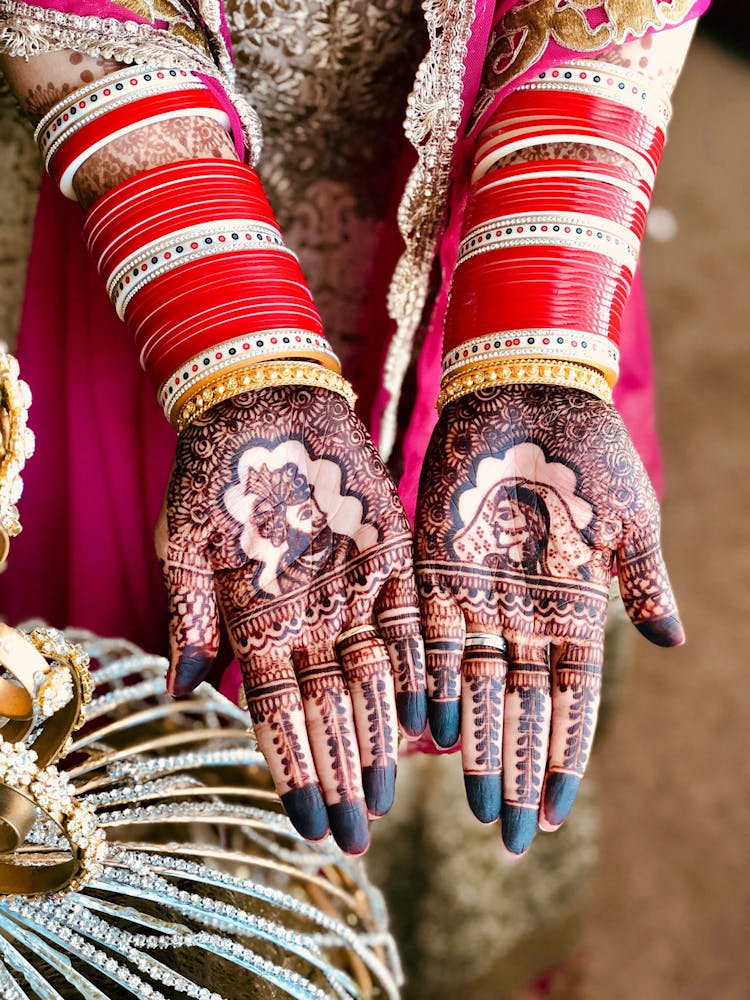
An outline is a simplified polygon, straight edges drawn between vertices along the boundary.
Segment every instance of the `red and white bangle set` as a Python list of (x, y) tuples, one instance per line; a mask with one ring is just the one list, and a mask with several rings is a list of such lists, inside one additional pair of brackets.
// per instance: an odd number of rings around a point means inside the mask
[(53, 107), (35, 129), (35, 138), (41, 150), (46, 170), (54, 177), (64, 195), (74, 201), (73, 179), (78, 169), (96, 152), (114, 140), (143, 127), (175, 118), (198, 116), (212, 119), (230, 133), (229, 117), (216, 96), (196, 72), (158, 67), (135, 70), (130, 68), (105, 77), (69, 95)]
[[(540, 73), (500, 103), (480, 138), (446, 321), (441, 404), (489, 384), (539, 380), (582, 387), (608, 400), (619, 373), (618, 343), (622, 314), (634, 275), (654, 178), (664, 143), (670, 101), (645, 89), (640, 76), (598, 62), (581, 60)], [(565, 157), (496, 165), (519, 150), (552, 143), (604, 148), (617, 151), (620, 164)]]
[(88, 211), (83, 233), (115, 306), (134, 336), (142, 365), (150, 375), (168, 419), (178, 424), (181, 409), (207, 382), (263, 360), (285, 358), (307, 359), (338, 373), (340, 364), (323, 336), (322, 323), (295, 255), (286, 248), (255, 170), (234, 160), (186, 160), (145, 171), (105, 193)]
[[(179, 161), (144, 171), (110, 189), (94, 203), (85, 216), (84, 237), (117, 312), (133, 333), (141, 363), (153, 382), (166, 415), (180, 429), (219, 399), (262, 385), (300, 384), (329, 388), (351, 399), (351, 388), (341, 379), (339, 362), (323, 334), (322, 323), (295, 255), (285, 246), (277, 222), (254, 169), (240, 162), (214, 158)], [(184, 70), (146, 69), (120, 71), (78, 91), (52, 109), (37, 128), (37, 138), (49, 171), (71, 198), (75, 172), (94, 151), (130, 130), (190, 113), (217, 120), (229, 132), (229, 121), (218, 100), (196, 74)], [(263, 374), (255, 369), (263, 361)]]

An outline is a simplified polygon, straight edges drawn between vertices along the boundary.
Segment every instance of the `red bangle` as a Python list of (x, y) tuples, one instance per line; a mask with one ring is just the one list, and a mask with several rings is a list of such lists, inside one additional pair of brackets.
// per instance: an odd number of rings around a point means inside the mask
[[(218, 342), (215, 336), (207, 344), (197, 337), (183, 336), (177, 344), (170, 347), (161, 347), (150, 357), (146, 369), (153, 384), (160, 386), (190, 358)], [(232, 318), (225, 318), (215, 327), (221, 329), (222, 335), (229, 339), (240, 337), (251, 336), (255, 333), (268, 329), (268, 314), (264, 317), (259, 314), (257, 316), (242, 313)], [(298, 315), (277, 310), (270, 317), (274, 324), (284, 323), (288, 318), (295, 327), (319, 336), (321, 331), (320, 326), (307, 321), (300, 327)]]
[(623, 184), (630, 188), (638, 188), (646, 197), (650, 197), (651, 187), (641, 178), (637, 178), (627, 169), (621, 165), (602, 161), (579, 160), (572, 159), (549, 159), (525, 161), (504, 165), (499, 169), (482, 176), (472, 187), (472, 198), (476, 192), (481, 192), (485, 186), (493, 186), (501, 182), (512, 184), (520, 177), (551, 174), (555, 172), (562, 172), (566, 178), (570, 176), (586, 176), (608, 177), (612, 184)]
[[(626, 269), (602, 268), (594, 255), (589, 255), (589, 267), (585, 266), (585, 255), (555, 252), (534, 247), (534, 253), (517, 256), (511, 261), (494, 261), (483, 264), (471, 261), (457, 270), (454, 276), (445, 332), (446, 353), (468, 340), (489, 335), (500, 330), (537, 327), (588, 330), (617, 341), (620, 320), (632, 277)], [(464, 270), (470, 262), (474, 267)]]
[[(175, 293), (171, 299), (164, 300), (164, 288), (149, 289), (150, 295), (141, 294), (134, 299), (132, 307), (126, 313), (126, 321), (133, 331), (140, 350), (146, 342), (144, 328), (155, 333), (163, 326), (177, 334), (184, 323), (194, 327), (191, 317), (200, 315), (204, 307), (218, 309), (217, 296), (232, 279), (230, 275), (225, 281), (218, 277), (204, 286), (188, 287)], [(238, 279), (232, 283), (231, 302), (241, 302), (244, 308), (257, 308), (275, 303), (288, 309), (315, 312), (309, 292), (303, 284), (290, 282), (275, 284), (265, 291), (257, 284), (247, 284)]]
[[(573, 93), (518, 90), (504, 100), (487, 126), (485, 132), (489, 142), (499, 133), (509, 130), (514, 131), (513, 125), (534, 122), (533, 128), (548, 127), (563, 130), (577, 126), (590, 128), (604, 136), (615, 138), (642, 152), (651, 148), (659, 135), (662, 147), (665, 133), (663, 123), (651, 121), (644, 113), (603, 97)], [(483, 143), (480, 144), (477, 156), (484, 155)]]
[(177, 187), (177, 191), (170, 195), (179, 205), (185, 201), (179, 190), (187, 191), (190, 184), (194, 183), (204, 190), (215, 190), (217, 194), (246, 192), (247, 196), (254, 195), (261, 201), (267, 204), (257, 173), (249, 166), (234, 160), (212, 159), (196, 159), (176, 162), (148, 169), (123, 182), (102, 195), (87, 212), (83, 230), (87, 242), (110, 213), (120, 214), (124, 210), (131, 211), (127, 206), (152, 197), (158, 204), (163, 204), (168, 192)]
[(631, 198), (625, 191), (605, 185), (598, 185), (583, 179), (575, 183), (525, 183), (499, 190), (487, 189), (473, 197), (464, 217), (462, 232), (466, 233), (492, 220), (523, 213), (533, 214), (579, 212), (613, 221), (640, 235), (645, 224), (646, 208)]
[(562, 141), (586, 141), (593, 145), (597, 145), (597, 140), (604, 140), (623, 150), (626, 156), (631, 151), (648, 164), (654, 174), (663, 150), (665, 138), (661, 130), (648, 129), (624, 135), (617, 128), (610, 129), (587, 122), (550, 123), (541, 122), (525, 123), (523, 128), (499, 133), (477, 150), (476, 165), (504, 147), (508, 147), (507, 153), (500, 153), (498, 159), (518, 148), (531, 145), (541, 145), (551, 140)]

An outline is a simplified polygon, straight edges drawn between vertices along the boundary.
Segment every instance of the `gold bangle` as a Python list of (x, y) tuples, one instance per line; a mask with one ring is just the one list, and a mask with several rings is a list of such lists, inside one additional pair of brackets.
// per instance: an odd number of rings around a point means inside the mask
[[(34, 729), (34, 740), (28, 747), (38, 768), (44, 768), (53, 763), (66, 750), (74, 730), (81, 727), (84, 720), (84, 706), (91, 700), (92, 684), (88, 669), (88, 657), (79, 647), (68, 644), (56, 630), (39, 628), (27, 636), (5, 625), (0, 625), (0, 666), (16, 680), (0, 679), (0, 714), (7, 719), (0, 740), (8, 746), (20, 746)], [(0, 804), (0, 853), (14, 850), (24, 839), (35, 822), (35, 806), (22, 796), (7, 794)]]
[(198, 385), (194, 393), (172, 415), (172, 422), (179, 432), (183, 431), (188, 425), (217, 403), (243, 393), (276, 386), (304, 386), (324, 388), (340, 394), (352, 408), (357, 399), (349, 382), (337, 373), (310, 361), (266, 361), (249, 367), (245, 366), (229, 374), (225, 374)]
[(611, 389), (605, 377), (599, 370), (577, 363), (562, 361), (539, 359), (514, 359), (506, 361), (479, 361), (474, 364), (463, 367), (443, 380), (437, 404), (439, 414), (447, 404), (465, 395), (484, 389), (513, 384), (535, 384), (563, 386), (589, 392), (608, 403), (612, 402)]
[[(59, 894), (73, 891), (96, 876), (102, 868), (107, 849), (104, 833), (91, 809), (73, 798), (71, 781), (50, 764), (44, 770), (37, 765), (35, 752), (25, 746), (6, 742), (0, 736), (0, 810), (8, 819), (9, 842), (21, 842), (26, 835), (22, 828), (26, 814), (42, 810), (55, 824), (68, 841), (71, 858), (51, 864), (36, 864), (26, 863), (22, 852), (0, 861), (0, 895), (35, 896), (53, 892)], [(39, 847), (34, 847), (31, 857), (39, 855)], [(9, 854), (9, 848), (3, 842), (4, 854)], [(17, 817), (22, 827), (16, 829)]]

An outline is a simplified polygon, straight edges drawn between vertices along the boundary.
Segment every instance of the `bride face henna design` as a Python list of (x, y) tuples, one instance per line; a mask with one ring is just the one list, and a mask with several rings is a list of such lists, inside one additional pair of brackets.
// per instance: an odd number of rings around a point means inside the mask
[(462, 737), (462, 754), (469, 805), (483, 823), (500, 819), (505, 846), (516, 855), (528, 849), (538, 824), (547, 830), (560, 826), (570, 810), (589, 757), (599, 703), (603, 638), (611, 571), (615, 555), (622, 594), (630, 616), (641, 632), (659, 645), (681, 643), (682, 631), (660, 550), (658, 505), (642, 465), (615, 409), (583, 393), (555, 387), (515, 386), (484, 391), (449, 404), (434, 431), (420, 483), (416, 536), (417, 570), (426, 648), (430, 724), (435, 743), (446, 748)]
[(421, 733), (427, 719), (423, 658), (410, 531), (391, 479), (360, 422), (341, 398), (324, 390), (285, 386), (248, 394), (220, 404), (181, 434), (166, 503), (168, 538), (162, 539), (165, 578), (170, 597), (172, 660), (168, 684), (173, 694), (187, 693), (208, 674), (218, 646), (218, 606), (242, 669), (246, 695), (258, 739), (290, 818), (302, 835), (317, 840), (330, 829), (340, 846), (355, 854), (367, 849), (367, 819), (390, 809), (395, 781), (398, 720), (409, 734)]

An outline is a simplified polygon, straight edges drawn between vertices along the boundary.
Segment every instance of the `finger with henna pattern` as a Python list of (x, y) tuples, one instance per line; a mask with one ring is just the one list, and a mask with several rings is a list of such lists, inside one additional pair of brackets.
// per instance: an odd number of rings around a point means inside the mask
[(359, 626), (344, 633), (337, 646), (349, 690), (351, 695), (362, 769), (362, 780), (367, 807), (371, 817), (384, 815), (391, 807), (394, 799), (397, 759), (397, 730), (396, 700), (391, 664), (386, 647), (372, 626)]
[(650, 519), (642, 525), (636, 522), (627, 525), (617, 556), (617, 567), (621, 593), (628, 614), (639, 631), (654, 644), (665, 647), (681, 645), (686, 639), (662, 554), (659, 536), (658, 506)]
[(397, 576), (390, 578), (381, 589), (375, 608), (377, 625), (391, 660), (395, 684), (398, 719), (407, 736), (414, 737), (421, 735), (427, 725), (427, 700), (424, 649), (420, 625), (418, 597), (412, 565), (403, 567)]
[(483, 823), (493, 823), (499, 818), (502, 799), (502, 744), (504, 695), (507, 666), (506, 652), (507, 644), (501, 636), (489, 633), (485, 627), (477, 628), (467, 627), (462, 667), (462, 722), (461, 727), (464, 780), (468, 803), (475, 816)]
[(459, 739), (461, 715), (460, 702), (460, 680), (465, 628), (463, 614), (451, 595), (442, 588), (431, 583), (426, 572), (420, 574), (419, 568), (417, 572), (420, 594), (427, 677), (428, 716), (432, 738), (438, 747), (444, 749), (454, 746)]
[(294, 652), (295, 663), (312, 753), (327, 809), (329, 825), (335, 841), (343, 851), (354, 855), (364, 853), (369, 845), (368, 819), (362, 784), (362, 769), (355, 726), (352, 701), (342, 670), (333, 650), (323, 651), (302, 649)]
[(602, 674), (602, 646), (597, 643), (589, 645), (566, 643), (552, 668), (552, 713), (548, 765), (543, 791), (539, 823), (540, 829), (550, 832), (558, 828), (570, 813), (588, 762), (595, 732), (600, 698)]
[(538, 643), (510, 641), (509, 646), (509, 660), (504, 711), (503, 757), (503, 801), (501, 811), (502, 837), (506, 850), (515, 855), (520, 855), (528, 849), (536, 832), (542, 787), (547, 761), (549, 727), (551, 711), (550, 678), (547, 647)]
[(314, 841), (322, 839), (329, 831), (328, 819), (324, 802), (318, 782), (312, 752), (308, 738), (303, 703), (293, 666), (288, 658), (272, 659), (266, 655), (261, 659), (242, 659), (241, 664), (246, 697), (259, 747), (265, 758), (277, 791), (292, 824), (304, 838)]
[(172, 539), (162, 566), (168, 596), (170, 649), (170, 663), (166, 680), (167, 689), (172, 696), (182, 696), (192, 691), (210, 674), (219, 645), (220, 635), (219, 619), (214, 591), (213, 573), (206, 558), (187, 544), (182, 546)]

